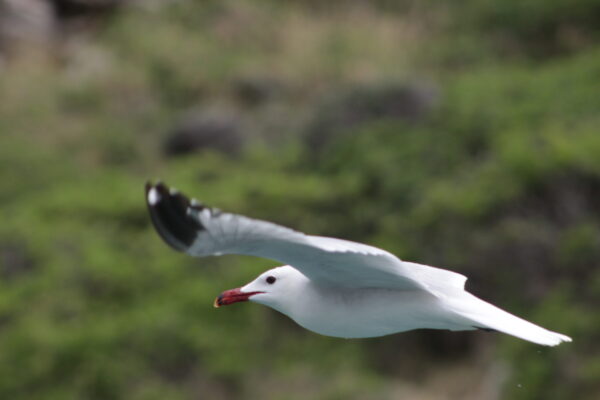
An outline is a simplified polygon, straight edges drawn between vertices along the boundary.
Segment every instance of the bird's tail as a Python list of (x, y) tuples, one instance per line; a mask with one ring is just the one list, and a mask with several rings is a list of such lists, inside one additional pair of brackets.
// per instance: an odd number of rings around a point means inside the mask
[(462, 292), (461, 295), (448, 300), (448, 306), (463, 319), (463, 323), (471, 324), (471, 328), (477, 328), (487, 330), (493, 330), (505, 333), (537, 344), (549, 346), (555, 346), (563, 342), (572, 342), (571, 338), (565, 335), (545, 329), (532, 323), (511, 314), (491, 304), (486, 302), (467, 292)]

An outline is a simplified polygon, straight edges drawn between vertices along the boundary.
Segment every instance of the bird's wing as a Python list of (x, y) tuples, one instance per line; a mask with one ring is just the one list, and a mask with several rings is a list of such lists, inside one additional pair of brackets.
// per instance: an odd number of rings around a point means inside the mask
[(207, 207), (159, 183), (155, 185), (148, 183), (146, 187), (146, 198), (151, 218), (156, 229), (165, 242), (175, 249), (199, 257), (212, 255), (235, 254), (249, 255), (272, 259), (296, 268), (310, 279), (321, 284), (351, 288), (374, 287), (412, 290), (419, 289), (436, 294), (446, 289), (463, 289), (466, 277), (453, 272), (428, 266), (402, 261), (390, 253), (374, 247), (349, 241), (326, 237), (311, 236), (268, 222), (222, 212), (217, 209)]

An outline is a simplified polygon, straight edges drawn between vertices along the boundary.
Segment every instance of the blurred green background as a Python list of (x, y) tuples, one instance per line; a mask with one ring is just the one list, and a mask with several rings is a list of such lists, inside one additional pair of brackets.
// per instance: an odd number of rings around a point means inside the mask
[[(599, 399), (600, 389), (600, 2), (592, 0), (337, 1), (0, 0), (0, 399)], [(194, 259), (168, 249), (151, 227), (142, 197), (144, 181), (158, 178), (209, 204), (316, 234), (336, 236), (380, 246), (405, 259), (448, 268), (469, 276), (468, 291), (550, 329), (572, 336), (575, 341), (555, 348), (542, 347), (504, 335), (475, 332), (418, 331), (368, 340), (329, 339), (304, 330), (270, 309), (249, 303), (215, 311), (211, 300), (223, 290), (243, 284), (275, 263), (246, 257)]]

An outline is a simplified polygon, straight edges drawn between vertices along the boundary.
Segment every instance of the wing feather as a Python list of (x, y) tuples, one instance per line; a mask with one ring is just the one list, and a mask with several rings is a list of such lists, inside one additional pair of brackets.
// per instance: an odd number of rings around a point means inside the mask
[(251, 255), (275, 260), (294, 267), (312, 280), (321, 284), (353, 288), (364, 287), (376, 287), (411, 290), (426, 290), (436, 295), (447, 289), (464, 289), (465, 276), (446, 270), (402, 261), (389, 252), (367, 245), (335, 238), (312, 236), (272, 223), (234, 214), (224, 213), (217, 209), (208, 207), (194, 201), (190, 202), (183, 194), (167, 188), (162, 182), (155, 185), (148, 183), (146, 187), (146, 199), (151, 218), (156, 229), (165, 242), (175, 249), (198, 257), (227, 254)]

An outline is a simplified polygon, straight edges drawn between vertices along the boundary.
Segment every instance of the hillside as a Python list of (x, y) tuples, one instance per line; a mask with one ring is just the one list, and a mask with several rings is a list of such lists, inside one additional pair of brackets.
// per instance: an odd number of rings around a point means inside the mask
[[(2, 208), (0, 249), (0, 398), (21, 399), (418, 399), (595, 399), (600, 397), (600, 316), (596, 310), (600, 299), (600, 5), (592, 0), (527, 1), (403, 2), (337, 0), (333, 2), (163, 1), (0, 0), (0, 197)], [(572, 343), (549, 349), (493, 333), (422, 331), (360, 341), (326, 338), (307, 332), (274, 311), (248, 303), (215, 311), (211, 301), (224, 289), (241, 285), (275, 263), (244, 257), (193, 259), (174, 252), (161, 242), (149, 223), (142, 188), (147, 179), (159, 179), (221, 209), (273, 221), (314, 234), (340, 237), (379, 246), (405, 259), (447, 268), (468, 275), (467, 290), (516, 314), (574, 338)]]

